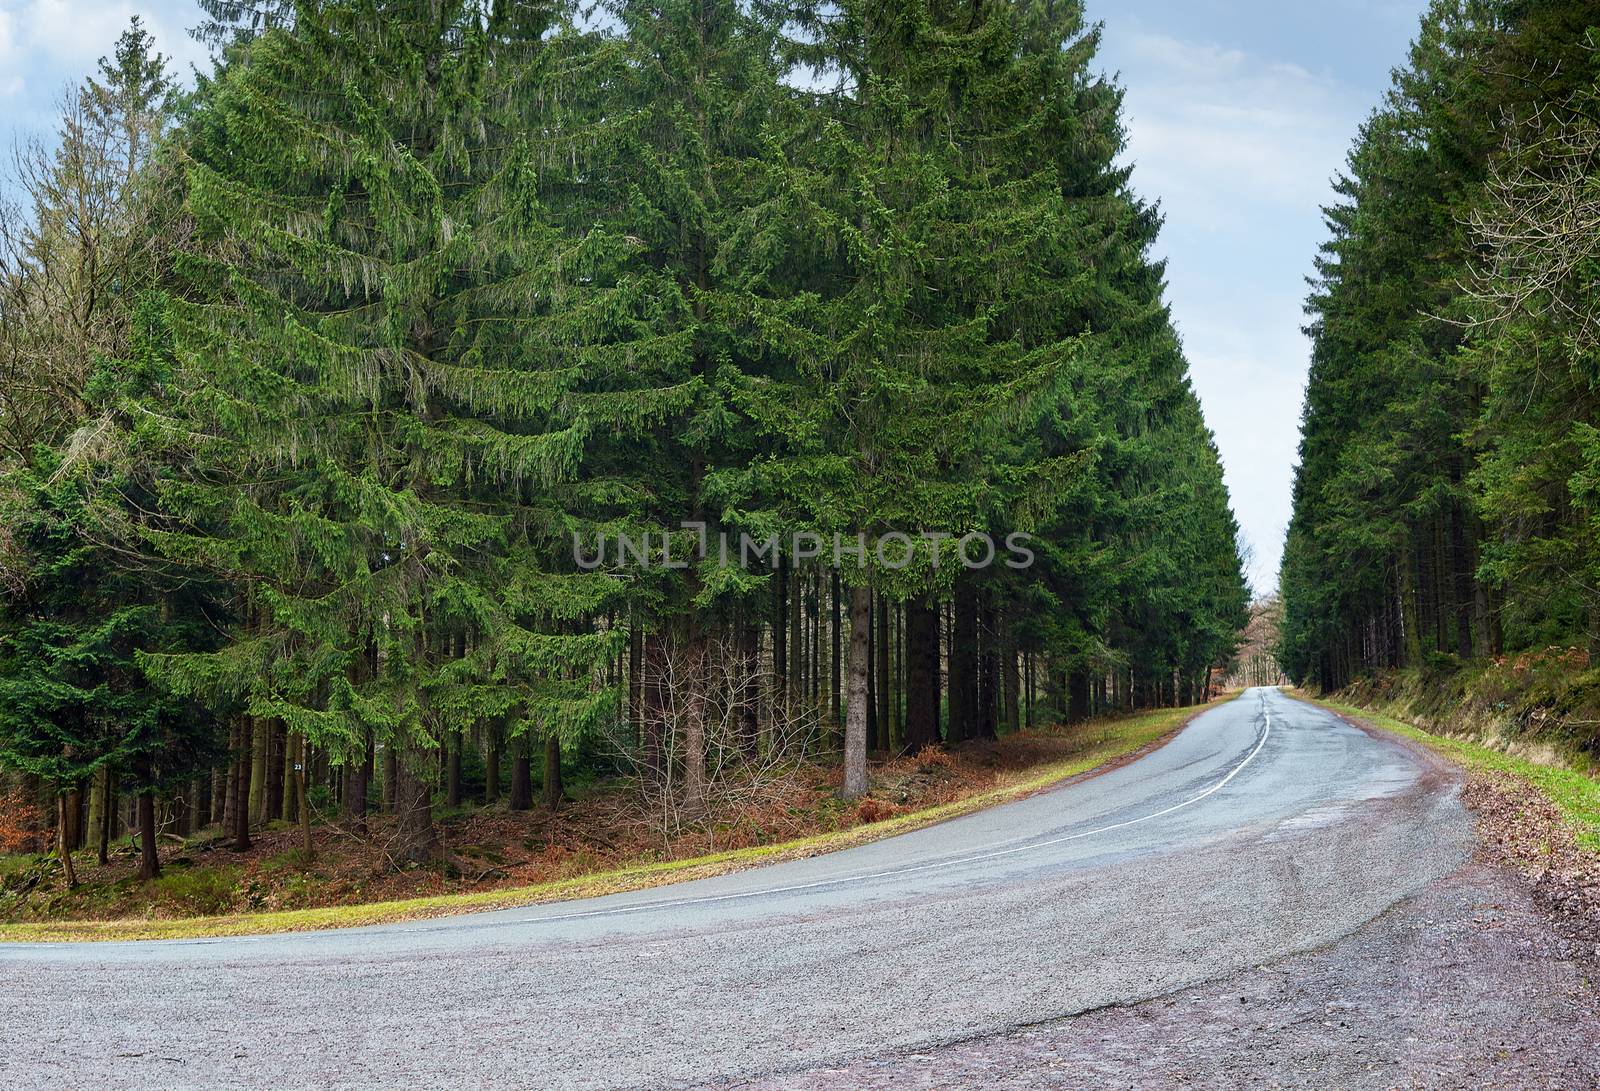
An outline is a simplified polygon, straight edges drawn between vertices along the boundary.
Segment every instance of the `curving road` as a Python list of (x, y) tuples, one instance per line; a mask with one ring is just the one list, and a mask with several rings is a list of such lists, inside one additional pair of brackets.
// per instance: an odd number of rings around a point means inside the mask
[(1475, 842), (1454, 778), (1423, 757), (1272, 689), (1257, 689), (1199, 716), (1167, 745), (1129, 765), (1008, 805), (844, 852), (651, 891), (371, 929), (209, 941), (0, 947), (0, 1087), (656, 1087), (779, 1073), (971, 1038), (1115, 1003), (1138, 1001), (1333, 942), (1464, 863)]

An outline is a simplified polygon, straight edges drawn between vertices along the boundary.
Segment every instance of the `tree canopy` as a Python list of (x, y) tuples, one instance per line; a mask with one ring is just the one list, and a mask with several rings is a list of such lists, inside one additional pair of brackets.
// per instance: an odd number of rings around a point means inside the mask
[[(207, 2), (216, 68), (179, 102), (137, 25), (85, 89), (0, 269), (0, 366), (21, 379), (1, 412), (6, 519), (0, 661), (7, 702), (0, 758), (77, 806), (114, 766), (169, 813), (227, 820), (243, 844), (253, 822), (306, 814), (308, 788), (325, 787), (357, 824), (375, 804), (397, 815), (396, 862), (436, 859), (431, 808), (459, 804), (464, 757), (497, 798), (507, 757), (513, 807), (528, 806), (535, 754), (547, 801), (560, 803), (564, 779), (635, 761), (696, 821), (712, 807), (716, 777), (775, 751), (845, 763), (844, 794), (864, 791), (867, 755), (1015, 729), (1021, 721), (1204, 699), (1246, 620), (1236, 523), (1150, 253), (1161, 218), (1131, 190), (1117, 87), (1094, 69), (1099, 34), (1075, 4), (607, 2), (592, 21), (560, 3), (336, 1), (258, 6)], [(92, 239), (66, 214), (64, 193), (91, 152), (105, 211)]]
[(1593, 306), (1582, 250), (1594, 236), (1577, 192), (1595, 176), (1588, 116), (1596, 75), (1591, 4), (1441, 0), (1433, 4), (1386, 100), (1363, 126), (1338, 185), (1341, 201), (1325, 211), (1329, 231), (1307, 306), (1313, 351), (1282, 581), (1285, 604), (1282, 659), (1291, 677), (1336, 687), (1377, 668), (1464, 661), (1529, 646), (1576, 641), (1600, 651), (1600, 599), (1594, 595), (1594, 512), (1585, 466), (1592, 465), (1590, 347), (1582, 336)]

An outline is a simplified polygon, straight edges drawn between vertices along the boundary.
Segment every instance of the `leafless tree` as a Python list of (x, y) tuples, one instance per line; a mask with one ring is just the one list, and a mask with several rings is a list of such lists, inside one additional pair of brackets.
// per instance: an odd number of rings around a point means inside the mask
[(166, 63), (136, 17), (118, 41), (114, 56), (100, 60), (99, 76), (63, 93), (54, 141), (26, 140), (14, 150), (9, 173), (20, 200), (0, 207), (0, 460), (22, 460), (40, 442), (56, 442), (88, 417), (86, 383), (100, 361), (115, 357), (125, 348), (134, 298), (161, 266), (156, 255), (171, 242), (166, 232), (149, 229), (147, 219), (169, 181), (147, 167), (168, 114)]
[(748, 652), (732, 637), (722, 641), (666, 642), (652, 661), (653, 676), (644, 681), (653, 698), (642, 704), (638, 724), (619, 723), (608, 741), (633, 788), (631, 795), (666, 844), (692, 825), (704, 823), (714, 828), (717, 821), (789, 793), (805, 775), (804, 757), (824, 744), (822, 709), (803, 701), (785, 698), (777, 679), (755, 667)]
[(1480, 305), (1475, 324), (1493, 325), (1529, 315), (1551, 317), (1569, 333), (1574, 352), (1588, 352), (1600, 345), (1600, 306), (1595, 306), (1593, 269), (1600, 254), (1600, 189), (1594, 182), (1600, 171), (1600, 125), (1581, 115), (1563, 119), (1546, 106), (1524, 124), (1513, 129), (1503, 154), (1492, 160), (1486, 190), (1488, 201), (1471, 215), (1471, 223), (1487, 259), (1473, 268), (1468, 290)]

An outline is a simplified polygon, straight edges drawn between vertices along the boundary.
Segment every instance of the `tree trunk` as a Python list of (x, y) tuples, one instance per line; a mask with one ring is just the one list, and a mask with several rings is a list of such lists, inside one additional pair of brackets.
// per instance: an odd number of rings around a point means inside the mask
[[(315, 856), (308, 802), (307, 779), (309, 772), (309, 755), (307, 741), (301, 733), (298, 737), (298, 759), (294, 764), (294, 786), (302, 840), (304, 862), (307, 866), (313, 861)], [(294, 746), (285, 746), (289, 750), (294, 750)]]
[[(657, 783), (663, 782), (665, 771), (665, 749), (663, 736), (667, 718), (665, 687), (668, 668), (666, 642), (660, 633), (650, 633), (644, 638), (643, 655), (642, 700), (643, 714), (641, 746), (646, 774)], [(781, 670), (776, 678), (781, 687)]]
[(1501, 596), (1499, 591), (1491, 585), (1486, 585), (1486, 592), (1488, 596), (1488, 643), (1487, 654), (1495, 658), (1503, 653), (1503, 634), (1500, 614), (1501, 606)]
[(65, 793), (63, 816), (63, 832), (68, 848), (74, 851), (84, 845), (83, 824), (83, 793), (80, 787), (74, 786)]
[(544, 746), (543, 769), (543, 795), (546, 806), (553, 811), (559, 808), (564, 794), (561, 765), (561, 751), (559, 737), (552, 732), (546, 735)]
[(982, 596), (979, 631), (978, 684), (977, 720), (974, 726), (976, 735), (993, 740), (997, 736), (999, 709), (999, 655), (997, 618), (991, 595), (986, 592)]
[[(707, 679), (706, 641), (699, 631), (690, 634), (681, 673), (681, 684), (686, 690), (681, 701), (674, 699), (674, 707), (682, 709), (684, 783), (682, 808), (686, 816), (692, 819), (703, 813), (706, 799), (706, 731), (707, 699), (705, 690)], [(791, 648), (798, 670), (798, 662), (803, 656), (803, 642), (796, 638)], [(796, 700), (803, 700), (804, 692), (797, 677), (792, 692)], [(793, 605), (797, 617), (801, 603), (798, 594)], [(691, 620), (691, 625), (697, 628), (699, 622)]]
[(98, 842), (100, 828), (103, 822), (102, 811), (106, 801), (104, 787), (109, 777), (109, 770), (103, 766), (90, 777), (87, 793), (87, 813), (84, 832), (84, 843)]
[(889, 640), (891, 660), (890, 667), (889, 700), (889, 732), (890, 748), (904, 747), (904, 723), (903, 702), (905, 682), (904, 642), (905, 636), (904, 603), (892, 602), (889, 611), (891, 625)]
[(157, 831), (154, 793), (144, 790), (137, 795), (137, 808), (140, 845), (140, 857), (138, 875), (139, 880), (151, 880), (160, 876), (160, 867), (157, 843)]
[(491, 805), (500, 799), (500, 758), (501, 754), (500, 729), (498, 724), (491, 724), (487, 729), (487, 735), (485, 747), (485, 778), (484, 801), (485, 805)]
[(772, 625), (774, 669), (774, 680), (777, 691), (777, 703), (781, 709), (788, 705), (787, 588), (788, 562), (780, 557), (773, 579), (774, 593), (774, 613)]
[(68, 807), (67, 792), (57, 792), (57, 852), (63, 868), (63, 880), (66, 890), (72, 890), (79, 884), (72, 856), (72, 850), (68, 840)]
[(1473, 640), (1474, 577), (1470, 542), (1466, 531), (1464, 514), (1459, 505), (1450, 518), (1455, 588), (1458, 656), (1464, 661), (1471, 659), (1474, 653)]
[(263, 794), (263, 807), (262, 820), (268, 822), (286, 818), (286, 802), (285, 787), (292, 779), (293, 748), (289, 743), (286, 725), (273, 721), (266, 724), (266, 781)]
[(110, 843), (113, 839), (116, 806), (115, 777), (112, 771), (107, 767), (102, 785), (103, 797), (99, 825), (96, 831), (97, 839), (97, 859), (99, 864), (104, 865), (108, 863)]
[(431, 813), (431, 793), (428, 783), (411, 769), (411, 760), (421, 760), (420, 755), (412, 755), (410, 760), (397, 760), (396, 804), (397, 820), (395, 836), (390, 848), (390, 856), (399, 864), (427, 864), (439, 859), (441, 852)]
[(737, 714), (739, 746), (746, 754), (754, 756), (758, 751), (761, 714), (760, 660), (760, 630), (746, 614), (746, 608), (741, 608), (738, 635), (739, 676), (736, 683), (739, 692)]
[(838, 569), (831, 570), (831, 688), (830, 693), (833, 730), (838, 731), (842, 725), (841, 688), (842, 654), (841, 581)]
[(937, 607), (926, 600), (910, 600), (906, 608), (906, 655), (907, 659), (906, 712), (904, 743), (906, 751), (912, 753), (939, 741), (939, 654), (938, 641), (939, 617)]
[(266, 721), (253, 724), (250, 769), (250, 777), (245, 797), (248, 801), (248, 818), (251, 823), (258, 825), (265, 821), (265, 802), (268, 741), (274, 725)]
[(877, 625), (876, 620), (880, 612), (875, 604), (869, 607), (867, 639), (867, 696), (866, 745), (869, 752), (878, 749), (879, 717), (877, 673), (876, 669)]
[(450, 808), (460, 807), (461, 789), (461, 755), (462, 737), (457, 735), (447, 741), (448, 753), (446, 768), (446, 806)]
[(1022, 697), (1024, 705), (1023, 716), (1023, 727), (1031, 729), (1034, 725), (1034, 677), (1033, 654), (1030, 650), (1022, 654)]
[(860, 798), (867, 790), (866, 764), (869, 661), (868, 627), (870, 623), (872, 592), (863, 582), (851, 587), (851, 623), (849, 675), (844, 744), (844, 776), (842, 794), (847, 799)]
[(213, 768), (210, 775), (211, 781), (210, 806), (209, 818), (211, 824), (225, 827), (226, 815), (226, 803), (230, 780), (223, 768)]
[(274, 762), (279, 771), (280, 783), (275, 791), (280, 798), (278, 818), (285, 822), (298, 822), (300, 813), (295, 788), (296, 765), (300, 760), (295, 739), (285, 726), (281, 742), (281, 755)]
[(528, 810), (531, 806), (531, 761), (527, 755), (519, 752), (513, 757), (511, 782), (508, 803), (510, 809), (518, 811)]
[(884, 753), (891, 748), (891, 715), (890, 656), (891, 644), (890, 603), (887, 595), (879, 594), (877, 598), (877, 683), (876, 688), (877, 710), (877, 729), (873, 748)]
[(1089, 676), (1086, 669), (1079, 668), (1071, 671), (1068, 677), (1068, 700), (1067, 719), (1069, 723), (1079, 723), (1089, 718)]
[(813, 707), (819, 707), (821, 698), (822, 654), (821, 634), (822, 630), (822, 607), (823, 595), (820, 569), (813, 569), (810, 580), (811, 590), (809, 597), (810, 611), (810, 642), (808, 694)]
[(1402, 630), (1402, 667), (1411, 667), (1420, 665), (1422, 659), (1421, 634), (1417, 602), (1417, 581), (1416, 566), (1408, 539), (1403, 546), (1398, 560), (1400, 611)]
[[(628, 708), (634, 738), (639, 745), (644, 745), (645, 737), (642, 678), (643, 642), (641, 630), (630, 621), (628, 644), (629, 665), (628, 670)], [(492, 786), (497, 797), (498, 784), (496, 780)], [(498, 754), (494, 765), (498, 771)]]
[(805, 648), (802, 626), (804, 603), (801, 571), (790, 565), (788, 569), (790, 582), (788, 659), (789, 663), (789, 692), (794, 700), (803, 702), (805, 695), (803, 671)]
[(240, 744), (235, 765), (235, 786), (232, 794), (233, 808), (233, 849), (242, 852), (251, 848), (249, 802), (251, 791), (254, 723), (253, 718), (246, 716), (240, 719)]
[(958, 581), (955, 596), (949, 660), (949, 714), (948, 737), (951, 742), (958, 742), (974, 736), (978, 716), (977, 703), (977, 605), (975, 593), (964, 581)]
[(383, 810), (388, 813), (393, 813), (397, 808), (398, 783), (400, 778), (397, 746), (392, 740), (384, 746), (381, 805)]
[(1015, 733), (1021, 729), (1020, 693), (1020, 684), (1018, 654), (1012, 635), (1012, 630), (1008, 623), (1002, 643), (1002, 694), (1005, 718), (1004, 723), (1008, 732)]
[(366, 753), (358, 760), (347, 764), (344, 773), (344, 787), (342, 807), (346, 822), (357, 832), (366, 833), (366, 817), (368, 805), (369, 771), (366, 755), (371, 753), (372, 740), (369, 732), (366, 741)]

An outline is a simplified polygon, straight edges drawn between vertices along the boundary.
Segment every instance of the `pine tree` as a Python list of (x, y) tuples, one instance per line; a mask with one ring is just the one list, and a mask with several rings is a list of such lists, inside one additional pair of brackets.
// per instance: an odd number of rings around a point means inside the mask
[(141, 654), (198, 646), (206, 590), (140, 558), (130, 522), (141, 498), (143, 469), (129, 451), (116, 405), (129, 383), (136, 383), (149, 347), (140, 319), (139, 296), (160, 280), (164, 240), (157, 226), (163, 201), (152, 179), (151, 149), (170, 116), (166, 63), (136, 19), (118, 40), (115, 60), (101, 58), (100, 76), (67, 98), (57, 150), (30, 149), (22, 159), (33, 220), (13, 237), (8, 275), (4, 344), (21, 377), (0, 408), (11, 438), (3, 487), (12, 505), (2, 542), (8, 578), (0, 608), (0, 687), (8, 699), (0, 739), (0, 760), (55, 784), (60, 798), (58, 835), (69, 880), (79, 795), (87, 789), (102, 806), (119, 780), (136, 792), (143, 878), (157, 875), (156, 803), (210, 758), (212, 749), (195, 707), (161, 692), (141, 669)]
[[(552, 335), (580, 346), (580, 376), (571, 403), (593, 423), (584, 477), (591, 502), (585, 508), (597, 535), (650, 543), (656, 568), (625, 567), (616, 572), (628, 590), (634, 624), (643, 629), (645, 685), (665, 707), (644, 728), (652, 733), (668, 720), (681, 738), (648, 742), (682, 756), (682, 807), (693, 815), (705, 806), (707, 686), (712, 645), (737, 636), (749, 661), (751, 634), (776, 577), (721, 562), (721, 540), (737, 551), (741, 532), (763, 539), (773, 528), (762, 497), (752, 492), (747, 463), (757, 445), (744, 404), (787, 356), (785, 348), (763, 340), (763, 315), (772, 309), (773, 286), (794, 256), (772, 207), (779, 196), (770, 166), (779, 116), (785, 108), (774, 27), (761, 13), (731, 0), (683, 0), (663, 5), (623, 2), (606, 5), (617, 30), (594, 44), (595, 81), (601, 92), (577, 130), (593, 142), (581, 155), (583, 181), (551, 195), (551, 209), (579, 240), (563, 308), (551, 320)], [(663, 568), (662, 542), (688, 568)], [(681, 529), (684, 522), (705, 524), (700, 532)], [(772, 617), (776, 636), (786, 618)]]
[[(1094, 500), (1097, 460), (1193, 401), (1159, 293), (1159, 272), (1144, 256), (1156, 220), (1125, 194), (1126, 175), (1111, 163), (1121, 144), (1116, 91), (1089, 73), (1095, 40), (1072, 5), (888, 6), (866, 3), (807, 9), (799, 20), (820, 45), (798, 51), (809, 63), (840, 73), (841, 87), (813, 102), (787, 171), (800, 238), (816, 239), (780, 327), (785, 343), (804, 346), (797, 375), (763, 407), (770, 430), (786, 438), (791, 448), (763, 468), (775, 489), (827, 536), (911, 529), (951, 534), (1042, 530), (1047, 567), (1085, 570), (1097, 548), (1061, 516)], [(1001, 619), (1025, 602), (1083, 600), (1069, 588), (1040, 589), (1028, 576), (966, 576), (947, 546), (940, 570), (926, 549), (903, 570), (873, 564), (855, 579), (852, 625), (862, 625), (875, 581), (910, 599), (930, 592), (954, 595), (957, 627), (951, 652), (951, 740), (994, 730)], [(1105, 617), (1092, 614), (1064, 633), (1085, 663)], [(1102, 383), (1124, 405), (1126, 424), (1098, 413), (1091, 395)], [(861, 790), (859, 744), (847, 720), (847, 792)], [(1222, 554), (1235, 571), (1235, 591), (1221, 616), (1238, 617), (1243, 597), (1231, 535)], [(1096, 267), (1106, 270), (1103, 286), (1083, 287)]]
[[(1336, 688), (1366, 670), (1454, 663), (1500, 651), (1508, 620), (1514, 642), (1558, 639), (1574, 630), (1581, 594), (1555, 574), (1514, 543), (1533, 521), (1563, 536), (1548, 500), (1564, 491), (1554, 480), (1575, 470), (1574, 449), (1535, 438), (1549, 410), (1519, 371), (1541, 339), (1516, 307), (1499, 326), (1499, 350), (1483, 342), (1482, 312), (1466, 290), (1496, 246), (1470, 227), (1493, 196), (1488, 183), (1508, 134), (1570, 98), (1592, 67), (1585, 36), (1592, 15), (1582, 4), (1441, 0), (1431, 6), (1389, 96), (1362, 128), (1338, 186), (1341, 202), (1325, 211), (1331, 238), (1323, 249), (1308, 306), (1313, 352), (1291, 526), (1285, 552), (1283, 658), (1289, 676)], [(1539, 463), (1551, 459), (1528, 476), (1512, 463)], [(1497, 533), (1488, 533), (1484, 517), (1501, 522)]]
[(188, 199), (201, 237), (224, 256), (193, 255), (188, 296), (171, 307), (176, 357), (189, 385), (180, 404), (168, 406), (171, 436), (194, 456), (166, 497), (190, 527), (154, 537), (174, 557), (209, 568), (241, 588), (239, 632), (221, 652), (162, 659), (160, 672), (177, 691), (214, 700), (239, 697), (253, 718), (275, 722), (342, 762), (364, 755), (370, 739), (396, 753), (396, 860), (426, 860), (438, 854), (425, 767), (442, 740), (478, 724), (507, 722), (511, 733), (570, 738), (609, 718), (615, 695), (596, 678), (615, 641), (570, 624), (604, 606), (605, 580), (561, 568), (544, 545), (566, 530), (560, 490), (576, 469), (589, 424), (559, 407), (572, 373), (523, 331), (538, 324), (560, 245), (543, 223), (540, 194), (543, 81), (559, 77), (541, 39), (556, 16), (532, 5), (448, 3), (435, 10), (352, 2), (301, 7), (291, 28), (269, 28), (241, 46), (189, 126)]
[(106, 496), (119, 497), (132, 490), (116, 468), (101, 465), (84, 472), (51, 453), (33, 470), (14, 472), (6, 481), (8, 539), (4, 566), (11, 579), (0, 615), (0, 764), (34, 775), (53, 786), (58, 800), (58, 847), (69, 887), (76, 882), (71, 863), (69, 801), (93, 779), (120, 778), (136, 793), (141, 879), (159, 875), (155, 810), (158, 801), (211, 760), (213, 747), (201, 709), (156, 687), (143, 668), (144, 655), (204, 647), (203, 585), (174, 586), (143, 564), (129, 564), (114, 543), (121, 512), (104, 510)]
[[(348, 819), (363, 823), (373, 767), (400, 822), (389, 853), (398, 863), (433, 859), (432, 782), (456, 805), (468, 739), (510, 748), (512, 807), (531, 806), (538, 755), (546, 802), (560, 803), (567, 770), (610, 772), (596, 736), (617, 727), (625, 679), (635, 736), (623, 747), (669, 789), (675, 814), (706, 818), (720, 775), (774, 746), (774, 728), (837, 702), (842, 637), (850, 636), (844, 791), (864, 791), (866, 751), (938, 741), (942, 651), (950, 662), (948, 742), (1014, 729), (1040, 687), (1074, 718), (1121, 703), (1193, 700), (1231, 651), (1244, 600), (1232, 515), (1149, 251), (1160, 217), (1130, 193), (1116, 87), (1093, 73), (1097, 34), (1074, 3), (779, 4), (707, 0), (608, 4), (602, 30), (578, 31), (564, 8), (506, 2), (204, 2), (220, 61), (164, 140), (165, 70), (136, 25), (83, 97), (99, 178), (153, 196), (126, 232), (138, 258), (35, 297), (29, 257), (6, 283), (0, 361), (25, 381), (0, 409), (23, 542), (6, 554), (19, 608), (0, 617), (8, 680), (43, 701), (45, 678), (22, 661), (90, 663), (141, 709), (163, 708), (159, 731), (86, 734), (69, 755), (117, 772), (143, 798), (152, 859), (156, 800), (226, 742), (233, 768), (213, 807), (246, 848), (252, 821), (298, 813), (309, 854), (313, 769), (334, 768)], [(719, 557), (722, 535), (793, 545), (795, 531), (813, 535), (820, 554), (748, 571)], [(1033, 569), (967, 568), (956, 542), (1032, 534)], [(44, 315), (84, 284), (117, 303), (52, 340)], [(12, 728), (22, 760), (71, 779), (59, 731)], [(647, 536), (651, 565), (589, 565), (574, 547)], [(38, 253), (74, 256), (82, 247), (41, 213)], [(119, 622), (109, 636), (87, 628), (90, 605)], [(185, 714), (204, 710), (210, 725), (188, 740)]]

